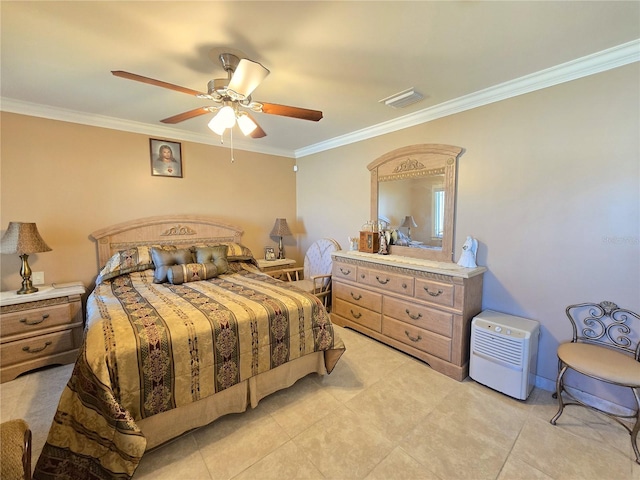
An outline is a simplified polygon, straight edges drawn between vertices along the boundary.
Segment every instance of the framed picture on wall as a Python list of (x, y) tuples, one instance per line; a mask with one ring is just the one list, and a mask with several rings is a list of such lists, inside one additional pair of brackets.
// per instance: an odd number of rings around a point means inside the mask
[(273, 261), (276, 260), (276, 256), (275, 249), (274, 247), (265, 247), (265, 260), (269, 261)]
[(182, 178), (182, 162), (181, 143), (157, 139), (150, 139), (150, 148), (151, 170), (153, 176), (161, 176)]

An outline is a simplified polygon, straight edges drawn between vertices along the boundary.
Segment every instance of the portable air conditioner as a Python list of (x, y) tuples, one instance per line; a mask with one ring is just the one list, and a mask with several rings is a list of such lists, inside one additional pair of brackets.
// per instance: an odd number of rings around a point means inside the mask
[(535, 383), (536, 366), (539, 335), (540, 329), (537, 321), (490, 310), (485, 310), (472, 319), (469, 374), (472, 379), (491, 388), (518, 399), (525, 400), (530, 393)]

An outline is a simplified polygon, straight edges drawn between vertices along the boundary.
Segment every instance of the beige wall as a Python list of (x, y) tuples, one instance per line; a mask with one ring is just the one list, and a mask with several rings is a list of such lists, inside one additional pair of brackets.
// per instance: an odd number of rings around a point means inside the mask
[[(293, 159), (237, 151), (233, 165), (227, 149), (183, 142), (184, 179), (150, 177), (147, 136), (2, 113), (1, 218), (3, 231), (10, 220), (34, 221), (54, 251), (32, 256), (32, 269), (45, 271), (47, 282), (81, 280), (89, 284), (96, 274), (95, 249), (88, 235), (98, 228), (138, 217), (168, 213), (205, 213), (245, 228), (245, 243), (259, 256), (263, 246), (276, 244), (268, 235), (276, 216), (288, 217), (296, 236), (288, 241), (288, 256), (299, 257), (314, 239), (333, 236), (346, 249), (348, 236), (355, 235), (369, 216), (370, 177), (366, 165), (387, 151), (417, 143), (446, 143), (466, 148), (459, 162), (455, 255), (458, 260), (466, 234), (479, 239), (478, 263), (488, 267), (484, 288), (484, 307), (539, 320), (543, 325), (537, 373), (548, 388), (556, 375), (556, 345), (571, 336), (564, 309), (569, 303), (608, 300), (640, 312), (640, 93), (640, 67), (637, 63), (372, 139), (299, 159), (297, 176), (292, 170)], [(19, 259), (2, 254), (2, 291), (19, 286)], [(595, 391), (605, 397), (614, 393)]]
[[(33, 271), (45, 271), (45, 283), (81, 280), (89, 287), (97, 274), (96, 246), (89, 236), (91, 232), (113, 224), (141, 217), (174, 213), (210, 215), (230, 224), (238, 225), (244, 229), (243, 241), (257, 257), (262, 256), (264, 246), (277, 246), (276, 240), (268, 237), (276, 217), (287, 217), (295, 230), (296, 175), (293, 171), (294, 160), (290, 158), (235, 151), (235, 162), (231, 162), (229, 148), (182, 142), (183, 178), (152, 177), (150, 173), (149, 136), (7, 113), (2, 113), (1, 169), (0, 174), (1, 195), (0, 228), (3, 232), (10, 221), (34, 221), (52, 251), (28, 257)], [(17, 289), (22, 281), (19, 275), (20, 259), (12, 255), (1, 255), (1, 290)], [(292, 237), (287, 253), (291, 257), (298, 256)]]
[(335, 237), (346, 249), (348, 240), (369, 217), (369, 173), (366, 165), (389, 150), (417, 143), (444, 143), (466, 148), (459, 162), (455, 257), (456, 262), (467, 234), (479, 239), (478, 263), (489, 268), (485, 276), (483, 307), (539, 320), (543, 324), (538, 372), (544, 379), (555, 379), (557, 364), (555, 350), (559, 341), (570, 338), (571, 332), (563, 310), (570, 303), (610, 300), (640, 312), (640, 95), (640, 64), (635, 64), (455, 115), (381, 137), (299, 159), (297, 212), (308, 233), (302, 248), (319, 236)]

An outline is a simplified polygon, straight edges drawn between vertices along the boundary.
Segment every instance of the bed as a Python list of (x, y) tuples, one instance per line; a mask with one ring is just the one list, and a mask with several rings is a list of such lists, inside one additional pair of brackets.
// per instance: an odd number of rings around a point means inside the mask
[(132, 221), (99, 230), (91, 235), (97, 244), (99, 273), (94, 289), (87, 299), (84, 341), (70, 379), (62, 395), (45, 445), (35, 468), (34, 479), (69, 478), (131, 478), (145, 451), (227, 414), (243, 412), (269, 394), (290, 386), (309, 373), (330, 374), (345, 349), (320, 299), (260, 272), (250, 250), (241, 244), (242, 229), (202, 216), (159, 216)]

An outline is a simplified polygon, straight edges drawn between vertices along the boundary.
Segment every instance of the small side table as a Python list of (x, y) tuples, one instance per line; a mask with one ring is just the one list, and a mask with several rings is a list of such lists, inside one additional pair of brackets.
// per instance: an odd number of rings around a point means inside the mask
[(37, 293), (19, 295), (14, 291), (0, 292), (0, 320), (2, 327), (0, 334), (0, 383), (12, 380), (24, 372), (47, 365), (73, 363), (76, 359), (83, 335), (83, 315), (81, 297), (85, 292), (84, 286), (78, 281), (55, 288), (51, 286), (40, 286)]
[(263, 272), (267, 272), (280, 270), (286, 268), (291, 268), (295, 267), (296, 261), (291, 259), (285, 259), (268, 260), (262, 259), (257, 259), (258, 265)]

